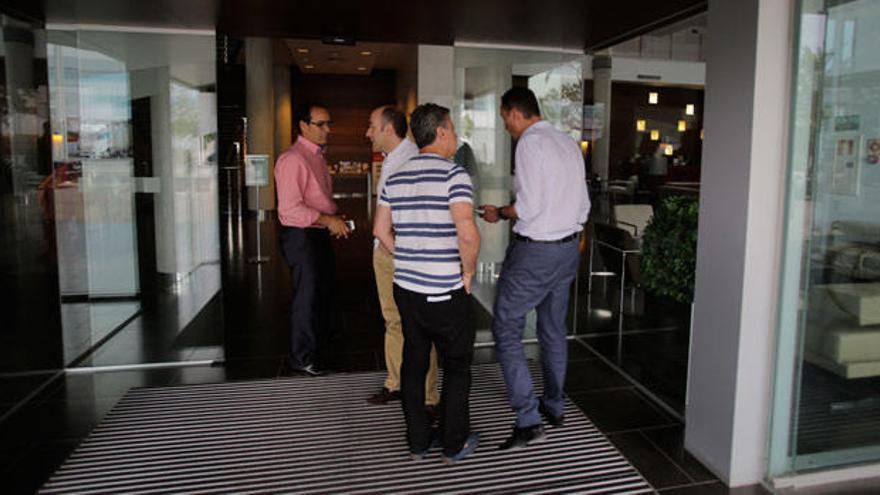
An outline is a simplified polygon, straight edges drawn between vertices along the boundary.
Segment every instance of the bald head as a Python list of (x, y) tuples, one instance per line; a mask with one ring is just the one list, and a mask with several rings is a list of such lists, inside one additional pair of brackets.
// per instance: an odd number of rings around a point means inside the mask
[(405, 138), (407, 130), (407, 126), (405, 114), (398, 108), (390, 105), (386, 105), (374, 109), (371, 113), (367, 130), (365, 136), (371, 140), (373, 147), (373, 151), (388, 153), (394, 149)]

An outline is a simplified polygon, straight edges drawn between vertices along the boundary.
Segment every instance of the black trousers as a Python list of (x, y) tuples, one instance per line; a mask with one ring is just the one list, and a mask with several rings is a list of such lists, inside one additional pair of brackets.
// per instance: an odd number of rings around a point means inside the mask
[(401, 369), (401, 392), (403, 409), (407, 427), (407, 439), (411, 452), (422, 452), (430, 446), (431, 432), (425, 408), (425, 379), (429, 364), (429, 358), (432, 344), (436, 346), (440, 365), (444, 369), (440, 405), (440, 431), (444, 454), (450, 456), (460, 452), (469, 433), (469, 399), (475, 330), (472, 325), (470, 296), (462, 289), (440, 296), (431, 296), (407, 290), (394, 285), (394, 297), (401, 316), (404, 337), (403, 358)]
[(282, 226), (279, 234), (282, 253), (290, 268), (293, 296), (290, 313), (291, 357), (295, 366), (305, 366), (314, 363), (323, 344), (330, 336), (331, 313), (335, 282), (335, 259), (329, 233), (326, 229), (310, 228), (299, 228)]

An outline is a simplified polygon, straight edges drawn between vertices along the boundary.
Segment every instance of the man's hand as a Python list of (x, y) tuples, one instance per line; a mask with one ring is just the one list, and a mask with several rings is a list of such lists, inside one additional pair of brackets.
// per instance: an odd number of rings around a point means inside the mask
[(321, 215), (318, 220), (318, 223), (326, 226), (333, 237), (338, 239), (341, 238), (348, 238), (351, 232), (347, 225), (345, 224), (344, 217), (336, 215)]
[(467, 294), (471, 294), (472, 292), (471, 286), (474, 273), (470, 272), (468, 273), (463, 273), (462, 278), (465, 290)]
[(482, 205), (479, 207), (483, 209), (483, 213), (481, 217), (486, 221), (490, 223), (496, 223), (500, 220), (499, 209), (497, 206), (491, 205)]

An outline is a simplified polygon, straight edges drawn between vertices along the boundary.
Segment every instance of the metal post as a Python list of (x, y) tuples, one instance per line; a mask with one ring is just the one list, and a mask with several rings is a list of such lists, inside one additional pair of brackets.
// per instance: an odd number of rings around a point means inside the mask
[(260, 227), (263, 217), (263, 211), (260, 207), (260, 190), (261, 186), (256, 186), (256, 190), (255, 194), (258, 207), (257, 211), (256, 226), (256, 256), (249, 258), (248, 262), (252, 264), (261, 264), (267, 262), (269, 258), (261, 255), (261, 227)]
[(373, 197), (372, 192), (372, 171), (371, 166), (367, 173), (366, 178), (366, 183), (367, 215), (368, 219), (372, 218), (372, 201)]
[(625, 250), (622, 254), (621, 274), (620, 291), (620, 299), (619, 310), (622, 316), (625, 296), (625, 274), (626, 258), (627, 254)]
[(590, 244), (589, 255), (589, 266), (588, 289), (588, 293), (592, 293), (592, 287), (593, 269), (594, 243), (593, 239), (588, 239)]

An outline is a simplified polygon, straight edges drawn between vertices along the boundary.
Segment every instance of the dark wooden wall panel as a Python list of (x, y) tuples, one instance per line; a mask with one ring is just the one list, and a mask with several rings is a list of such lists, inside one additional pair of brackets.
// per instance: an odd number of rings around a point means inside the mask
[[(392, 104), (396, 101), (395, 71), (376, 70), (365, 76), (350, 75), (304, 74), (295, 69), (291, 79), (294, 110), (303, 101), (320, 103), (327, 107), (334, 123), (330, 137), (327, 158), (329, 165), (343, 160), (371, 162), (371, 144), (364, 135), (366, 130), (370, 113), (375, 107), (385, 104)], [(294, 124), (294, 133), (298, 132), (298, 128)]]

